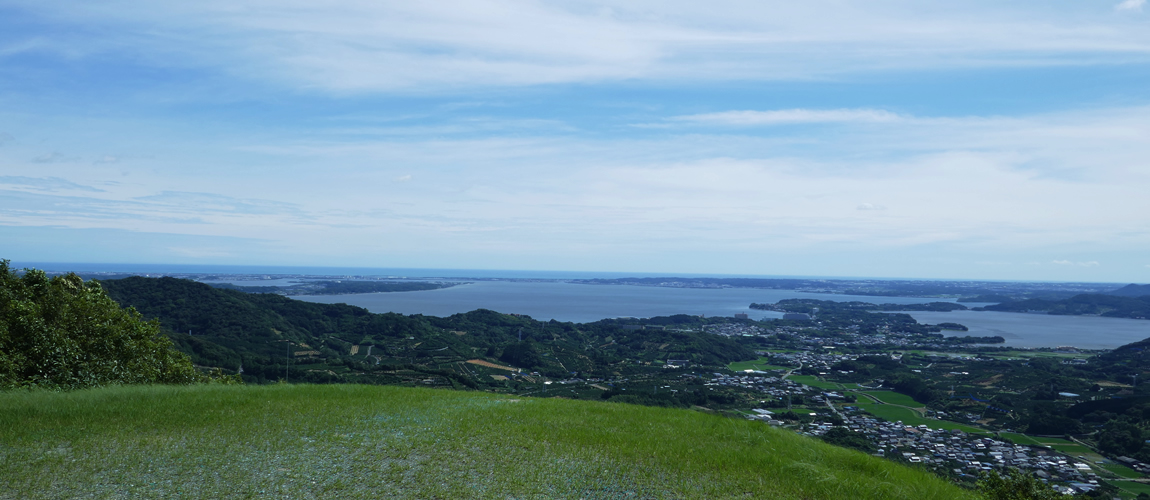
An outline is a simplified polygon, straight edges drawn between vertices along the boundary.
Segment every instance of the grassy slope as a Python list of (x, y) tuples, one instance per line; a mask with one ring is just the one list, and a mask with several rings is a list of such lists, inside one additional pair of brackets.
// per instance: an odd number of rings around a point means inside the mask
[(638, 498), (934, 498), (960, 499), (973, 496), (930, 474), (756, 423), (690, 411), (553, 399), (514, 398), (486, 393), (442, 391), (381, 386), (276, 386), (126, 387), (63, 393), (0, 392), (0, 498), (118, 497), (341, 498), (396, 496), (426, 498), (609, 498), (634, 496)]

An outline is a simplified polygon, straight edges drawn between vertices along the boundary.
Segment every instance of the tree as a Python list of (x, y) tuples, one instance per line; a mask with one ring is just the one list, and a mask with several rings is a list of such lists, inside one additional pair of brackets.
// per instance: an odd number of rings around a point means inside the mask
[(8, 260), (0, 260), (0, 388), (25, 387), (40, 387), (56, 389), (72, 389), (117, 384), (165, 383), (183, 384), (205, 381), (209, 378), (197, 372), (187, 356), (173, 349), (171, 340), (161, 334), (158, 322), (145, 322), (134, 309), (123, 309), (105, 294), (97, 281), (86, 282), (74, 274), (49, 278), (42, 270), (26, 270), (22, 277), (10, 271)]
[(523, 341), (511, 345), (505, 348), (500, 359), (517, 367), (530, 368), (536, 367), (542, 363), (542, 358), (532, 343), (528, 341)]
[(1062, 498), (1064, 496), (1033, 476), (1022, 472), (1016, 469), (1012, 469), (1005, 475), (999, 475), (997, 471), (992, 471), (981, 478), (979, 482), (979, 488), (988, 500), (1052, 500)]

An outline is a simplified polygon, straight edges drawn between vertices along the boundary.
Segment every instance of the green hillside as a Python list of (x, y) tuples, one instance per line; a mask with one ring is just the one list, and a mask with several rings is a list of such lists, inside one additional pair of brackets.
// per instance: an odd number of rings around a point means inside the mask
[(1032, 299), (1006, 302), (986, 306), (975, 310), (997, 311), (1004, 312), (1043, 312), (1054, 315), (1098, 315), (1108, 317), (1114, 317), (1140, 319), (1150, 318), (1150, 295), (1138, 297), (1103, 294), (1081, 294), (1065, 299), (1058, 300), (1046, 299)]
[[(570, 377), (573, 372), (585, 377), (601, 377), (638, 371), (636, 363), (675, 359), (716, 367), (757, 357), (751, 349), (730, 338), (698, 332), (700, 318), (682, 315), (644, 320), (653, 327), (640, 329), (639, 320), (605, 320), (584, 324), (538, 321), (529, 317), (479, 310), (442, 318), (422, 315), (378, 314), (350, 305), (309, 303), (273, 294), (248, 294), (182, 279), (135, 277), (101, 282), (110, 297), (125, 307), (134, 307), (146, 318), (156, 318), (181, 351), (187, 353), (198, 366), (219, 367), (232, 374), (242, 366), (246, 383), (260, 383), (285, 378), (302, 382), (406, 383), (435, 377), (443, 385), (487, 386), (494, 382), (488, 373), (459, 364), (476, 358), (557, 378)], [(675, 331), (684, 322), (695, 331)]]
[(216, 386), (133, 386), (58, 393), (21, 391), (0, 393), (0, 498), (255, 498), (588, 498), (959, 499), (976, 497), (931, 474), (753, 422), (690, 411), (559, 399), (519, 398), (487, 393), (360, 385), (302, 385)]

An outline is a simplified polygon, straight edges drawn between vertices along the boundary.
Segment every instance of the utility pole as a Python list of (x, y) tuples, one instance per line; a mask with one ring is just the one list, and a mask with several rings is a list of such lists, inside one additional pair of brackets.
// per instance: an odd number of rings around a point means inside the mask
[(290, 354), (290, 342), (285, 341), (285, 346), (286, 350), (285, 354), (286, 358), (285, 367), (285, 383), (289, 383)]

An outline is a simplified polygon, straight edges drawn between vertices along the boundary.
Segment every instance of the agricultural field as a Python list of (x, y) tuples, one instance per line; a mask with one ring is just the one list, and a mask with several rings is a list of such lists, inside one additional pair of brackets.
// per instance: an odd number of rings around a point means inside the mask
[(817, 377), (808, 375), (793, 375), (787, 378), (794, 382), (830, 391), (838, 391), (843, 387), (838, 383), (819, 380)]
[(873, 403), (860, 403), (854, 405), (875, 416), (892, 422), (901, 421), (905, 424), (911, 426), (926, 425), (931, 428), (952, 430), (957, 429), (968, 433), (981, 434), (989, 434), (986, 430), (954, 422), (923, 417), (913, 410), (899, 406)]
[(1150, 494), (1150, 484), (1130, 481), (1113, 481), (1112, 484), (1121, 489), (1126, 491), (1129, 495), (1125, 498), (1135, 498), (1135, 496), (1141, 493)]
[(1018, 433), (1006, 432), (1001, 432), (999, 436), (1016, 444), (1039, 446), (1044, 446), (1045, 444), (1038, 440), (1038, 438)]
[(279, 384), (262, 386), (118, 387), (62, 393), (15, 391), (0, 393), (0, 460), (0, 498), (238, 498), (261, 497), (310, 498), (628, 498), (719, 498), (742, 497), (790, 499), (960, 499), (977, 497), (935, 475), (755, 422), (694, 411), (552, 398), (525, 398), (487, 393), (383, 386)]
[(916, 401), (909, 396), (892, 391), (860, 391), (877, 398), (884, 403), (905, 406), (913, 408), (920, 408), (924, 406), (923, 404)]
[(770, 370), (786, 370), (790, 368), (786, 367), (770, 364), (770, 358), (763, 357), (757, 360), (735, 362), (728, 364), (728, 369), (732, 371), (757, 370), (767, 371)]
[(1143, 478), (1142, 474), (1126, 466), (1115, 463), (1107, 463), (1100, 466), (1119, 477), (1131, 479)]

